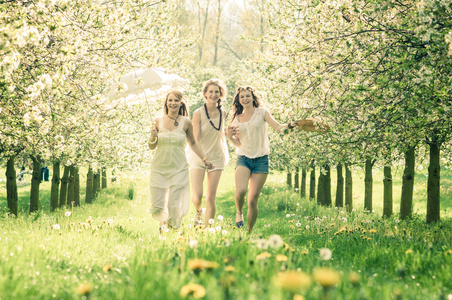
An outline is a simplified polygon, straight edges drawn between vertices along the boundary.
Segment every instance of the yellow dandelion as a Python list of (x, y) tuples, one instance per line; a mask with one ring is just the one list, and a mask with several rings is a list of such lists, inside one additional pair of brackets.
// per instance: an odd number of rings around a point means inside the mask
[(91, 284), (87, 283), (82, 283), (76, 288), (76, 292), (80, 295), (84, 295), (85, 296), (89, 294), (92, 290), (93, 288)]
[(371, 233), (375, 233), (378, 231), (374, 229), (370, 229), (369, 232)]
[(305, 300), (305, 297), (301, 295), (297, 294), (296, 293), (293, 297), (293, 300)]
[(235, 267), (230, 265), (228, 267), (227, 265), (224, 269), (225, 271), (230, 272), (234, 272), (235, 271)]
[(306, 255), (310, 252), (306, 250), (305, 250), (303, 251), (301, 251), (300, 254)]
[(182, 287), (180, 291), (180, 296), (185, 298), (186, 297), (190, 295), (194, 296), (192, 297), (196, 299), (197, 299), (205, 297), (206, 293), (206, 292), (205, 288), (202, 285), (191, 283)]
[(205, 270), (216, 269), (220, 266), (219, 265), (217, 262), (205, 260), (203, 259), (192, 259), (188, 261), (188, 268), (195, 271)]
[(367, 240), (372, 240), (372, 238), (371, 237), (367, 237)]
[(307, 273), (290, 270), (283, 272), (279, 273), (274, 279), (274, 284), (281, 289), (295, 293), (301, 289), (306, 289), (310, 287), (311, 283), (311, 279)]
[(411, 254), (415, 252), (411, 249), (409, 249), (404, 252), (407, 254)]
[(107, 272), (111, 270), (112, 266), (113, 265), (107, 264), (101, 269), (105, 272)]
[(229, 261), (228, 258), (224, 258), (223, 261), (225, 263), (227, 263)]
[(91, 223), (94, 221), (90, 218), (89, 217), (86, 221), (86, 223)]
[(278, 254), (277, 256), (276, 254), (276, 261), (281, 262), (286, 262), (288, 260), (287, 256)]
[(264, 252), (256, 256), (256, 260), (261, 260), (271, 257), (271, 254), (267, 252)]
[(337, 235), (341, 232), (337, 231), (339, 232), (335, 232), (334, 235)]
[(314, 279), (323, 287), (325, 288), (329, 288), (335, 286), (340, 280), (340, 274), (334, 270), (329, 268), (318, 268), (314, 270), (313, 275)]
[(343, 227), (338, 231), (343, 232), (348, 230), (344, 227)]
[(350, 282), (354, 285), (358, 285), (360, 280), (360, 275), (358, 273), (354, 272), (350, 272), (348, 275), (348, 278)]
[(179, 236), (175, 239), (179, 242), (182, 242), (186, 239), (182, 236)]
[(450, 249), (446, 251), (445, 250), (445, 255), (448, 256), (448, 255), (452, 255), (452, 250)]

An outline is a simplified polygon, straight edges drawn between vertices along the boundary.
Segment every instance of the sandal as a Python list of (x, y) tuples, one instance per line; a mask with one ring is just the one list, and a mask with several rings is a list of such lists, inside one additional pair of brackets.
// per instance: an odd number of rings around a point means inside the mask
[(201, 226), (203, 225), (202, 212), (203, 212), (202, 209), (200, 211), (196, 210), (196, 213), (194, 223), (194, 227)]
[(241, 220), (235, 223), (235, 225), (238, 227), (236, 228), (240, 228), (244, 226), (243, 216), (243, 212), (242, 214), (236, 213), (236, 219), (237, 221), (237, 216), (241, 216), (240, 217)]

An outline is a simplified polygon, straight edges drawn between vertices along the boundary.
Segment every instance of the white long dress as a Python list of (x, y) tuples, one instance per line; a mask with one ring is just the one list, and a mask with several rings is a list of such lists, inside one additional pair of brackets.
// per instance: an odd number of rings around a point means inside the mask
[[(211, 171), (218, 170), (223, 170), (228, 163), (229, 159), (229, 154), (224, 133), (225, 113), (226, 112), (222, 111), (222, 117), (220, 129), (218, 131), (211, 125), (209, 120), (207, 117), (204, 106), (197, 109), (200, 112), (201, 134), (198, 141), (200, 146), (214, 167)], [(191, 169), (196, 168), (205, 170), (205, 165), (196, 153), (188, 147), (186, 149), (187, 159)], [(216, 117), (211, 119), (215, 126), (220, 126), (220, 117), (218, 113)]]
[(188, 213), (190, 200), (189, 173), (187, 160), (185, 155), (186, 135), (183, 129), (186, 118), (181, 116), (178, 128), (171, 131), (164, 128), (163, 117), (159, 117), (158, 145), (151, 162), (151, 174), (150, 178), (151, 196), (151, 212), (154, 219), (163, 222), (167, 221), (170, 226), (177, 228), (180, 226), (182, 217)]

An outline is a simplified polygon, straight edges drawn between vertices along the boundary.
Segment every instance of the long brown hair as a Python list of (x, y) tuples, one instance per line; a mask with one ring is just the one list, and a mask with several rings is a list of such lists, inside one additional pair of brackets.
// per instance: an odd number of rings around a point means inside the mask
[(181, 101), (181, 106), (178, 114), (187, 117), (189, 113), (188, 108), (188, 106), (183, 95), (180, 91), (174, 90), (172, 91), (171, 91), (166, 95), (165, 100), (163, 107), (164, 114), (168, 115), (168, 108), (167, 103), (169, 95), (174, 95), (177, 99)]
[(223, 81), (219, 79), (214, 79), (216, 78), (203, 82), (202, 95), (203, 99), (205, 96), (204, 96), (207, 91), (208, 87), (211, 85), (216, 86), (219, 88), (220, 92), (220, 97), (218, 101), (217, 102), (217, 107), (220, 108), (221, 108), (221, 101), (225, 99), (227, 95), (227, 88)]
[(255, 89), (250, 86), (241, 86), (237, 88), (237, 89), (232, 105), (233, 116), (231, 122), (235, 119), (235, 117), (243, 112), (243, 106), (240, 104), (239, 95), (241, 91), (250, 91), (252, 95), (253, 99), (253, 105), (254, 107), (258, 107), (262, 106), (261, 102), (259, 98), (256, 94)]

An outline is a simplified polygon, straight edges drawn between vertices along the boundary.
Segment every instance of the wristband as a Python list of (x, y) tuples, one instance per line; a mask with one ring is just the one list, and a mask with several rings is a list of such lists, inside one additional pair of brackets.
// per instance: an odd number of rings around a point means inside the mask
[(151, 145), (153, 145), (157, 143), (158, 139), (158, 137), (154, 140), (156, 141), (151, 142), (149, 139), (148, 143)]
[(291, 125), (292, 122), (287, 125), (288, 129), (294, 129), (292, 128), (296, 127)]

